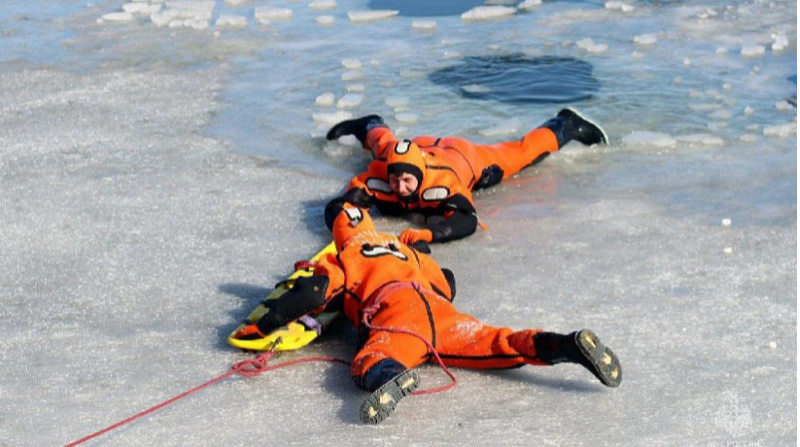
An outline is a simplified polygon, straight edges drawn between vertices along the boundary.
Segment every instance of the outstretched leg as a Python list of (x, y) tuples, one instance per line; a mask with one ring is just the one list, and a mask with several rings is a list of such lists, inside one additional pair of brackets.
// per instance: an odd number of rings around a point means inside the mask
[[(427, 361), (429, 352), (427, 343), (435, 343), (434, 328), (433, 322), (429, 317), (429, 302), (427, 297), (410, 289), (394, 293), (381, 302), (380, 309), (369, 321), (372, 327), (366, 335), (365, 339), (351, 366), (351, 376), (358, 386), (372, 393), (364, 401), (360, 409), (360, 417), (363, 422), (376, 424), (388, 417), (402, 398), (408, 395), (419, 386), (419, 379), (413, 368)], [(414, 335), (403, 331), (413, 330)]]
[(585, 367), (606, 386), (618, 387), (622, 379), (622, 370), (618, 359), (611, 349), (604, 346), (593, 332), (586, 329), (566, 335), (532, 329), (514, 331), (508, 328), (498, 328), (486, 325), (471, 316), (463, 314), (452, 315), (447, 324), (440, 324), (437, 334), (440, 344), (437, 349), (441, 357), (448, 365), (475, 369), (508, 368), (526, 364), (537, 365), (552, 365), (560, 363), (576, 363)]
[(608, 137), (601, 127), (583, 116), (577, 110), (570, 108), (564, 108), (557, 115), (537, 128), (527, 133), (521, 140), (504, 142), (488, 145), (473, 145), (466, 153), (473, 150), (480, 160), (479, 166), (483, 166), (480, 176), (480, 181), (475, 185), (475, 190), (488, 187), (516, 174), (526, 167), (540, 162), (552, 153), (556, 152), (572, 140), (578, 141), (585, 145), (608, 144)]
[[(560, 146), (556, 135), (553, 130), (547, 127), (539, 127), (525, 134), (522, 139), (485, 145), (464, 142), (459, 145), (463, 154), (473, 160), (472, 164), (480, 172), (476, 173), (480, 179), (473, 189), (475, 190), (492, 186), (518, 173), (526, 167), (540, 162), (552, 153), (557, 152)], [(456, 139), (446, 140), (456, 146)]]

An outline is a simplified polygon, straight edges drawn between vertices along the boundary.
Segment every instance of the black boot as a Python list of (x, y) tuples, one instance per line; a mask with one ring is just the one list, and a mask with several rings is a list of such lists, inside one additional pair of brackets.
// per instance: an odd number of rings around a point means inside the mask
[(369, 392), (373, 392), (396, 376), (407, 370), (406, 366), (391, 358), (386, 358), (373, 365), (361, 376), (353, 377), (355, 384)]
[(560, 111), (556, 117), (548, 121), (541, 126), (549, 129), (555, 133), (560, 148), (567, 144), (569, 141), (576, 140), (585, 145), (601, 144), (608, 145), (608, 137), (601, 127), (584, 117), (578, 112), (571, 108), (565, 108)]
[(415, 371), (406, 369), (403, 365), (388, 357), (374, 365), (360, 378), (356, 379), (357, 384), (369, 390), (375, 390), (363, 402), (360, 408), (360, 418), (363, 423), (377, 424), (389, 416), (394, 410), (398, 402), (419, 387), (419, 377)]
[(591, 330), (584, 329), (567, 335), (548, 332), (541, 332), (534, 335), (534, 345), (536, 349), (538, 358), (548, 364), (569, 363), (575, 363), (580, 364), (595, 375), (605, 386), (616, 387), (620, 385), (622, 378), (621, 364), (615, 354), (601, 343), (599, 339)]
[(378, 115), (369, 115), (360, 118), (342, 121), (331, 128), (325, 137), (329, 140), (333, 140), (345, 135), (354, 135), (361, 143), (363, 146), (365, 143), (366, 135), (369, 130), (376, 127), (387, 127), (382, 118)]

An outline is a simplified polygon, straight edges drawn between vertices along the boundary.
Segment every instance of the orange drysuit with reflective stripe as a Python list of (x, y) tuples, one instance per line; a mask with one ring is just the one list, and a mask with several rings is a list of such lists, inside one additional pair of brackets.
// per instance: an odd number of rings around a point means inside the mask
[[(520, 331), (486, 325), (475, 318), (457, 311), (452, 302), (452, 290), (441, 268), (431, 257), (399, 242), (395, 237), (376, 231), (368, 214), (360, 209), (346, 204), (333, 223), (333, 236), (339, 254), (330, 254), (320, 260), (314, 270), (314, 275), (326, 275), (329, 281), (325, 296), (326, 303), (343, 296), (344, 313), (357, 329), (361, 328), (366, 313), (372, 327), (395, 328), (410, 331), (422, 337), (430, 343), (448, 365), (472, 368), (506, 368), (529, 364), (545, 364), (537, 359), (532, 336), (539, 331), (531, 329)], [(355, 357), (351, 371), (353, 377), (360, 377), (372, 366), (383, 359), (392, 358), (409, 369), (429, 361), (430, 354), (424, 342), (411, 335), (372, 329), (367, 335), (366, 340)]]
[[(353, 179), (341, 201), (346, 201), (368, 208), (374, 205), (385, 214), (400, 215), (415, 211), (428, 215), (444, 216), (444, 221), (428, 226), (433, 235), (433, 243), (463, 238), (475, 232), (478, 222), (472, 192), (498, 183), (559, 149), (558, 141), (553, 131), (545, 127), (534, 129), (519, 140), (486, 145), (478, 144), (456, 137), (439, 138), (430, 136), (418, 137), (409, 142), (398, 140), (388, 127), (374, 127), (366, 133), (365, 148), (371, 151), (373, 158), (366, 171)], [(389, 187), (387, 168), (394, 163), (402, 163), (414, 166), (423, 174), (420, 185), (411, 198), (400, 198)]]

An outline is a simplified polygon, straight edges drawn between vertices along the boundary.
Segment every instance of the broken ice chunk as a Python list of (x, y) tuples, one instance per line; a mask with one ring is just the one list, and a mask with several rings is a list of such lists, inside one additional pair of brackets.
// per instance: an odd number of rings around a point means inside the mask
[(399, 14), (399, 10), (377, 10), (371, 11), (349, 11), (347, 14), (350, 21), (355, 22), (366, 22), (387, 19), (395, 16)]
[(462, 20), (472, 21), (493, 19), (497, 18), (510, 16), (516, 13), (517, 9), (513, 7), (501, 6), (479, 6), (465, 12), (461, 16)]

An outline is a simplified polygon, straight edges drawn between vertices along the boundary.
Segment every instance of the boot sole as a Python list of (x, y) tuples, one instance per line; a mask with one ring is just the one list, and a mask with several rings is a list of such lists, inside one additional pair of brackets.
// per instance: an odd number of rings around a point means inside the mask
[(566, 107), (566, 109), (570, 111), (584, 121), (590, 124), (600, 132), (602, 136), (602, 140), (600, 144), (607, 145), (609, 144), (609, 140), (608, 136), (602, 127), (592, 120), (588, 118), (581, 113), (577, 110), (571, 107)]
[(379, 388), (364, 400), (360, 408), (360, 418), (363, 423), (368, 424), (378, 424), (389, 416), (394, 410), (397, 404), (400, 400), (413, 392), (419, 385), (419, 378), (417, 373), (412, 370), (407, 370), (397, 376)]
[(614, 353), (608, 348), (604, 346), (595, 333), (588, 329), (584, 329), (576, 334), (576, 342), (582, 353), (592, 367), (592, 371), (599, 380), (605, 385), (609, 387), (618, 387), (622, 380), (622, 370), (618, 359)]

